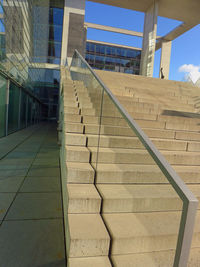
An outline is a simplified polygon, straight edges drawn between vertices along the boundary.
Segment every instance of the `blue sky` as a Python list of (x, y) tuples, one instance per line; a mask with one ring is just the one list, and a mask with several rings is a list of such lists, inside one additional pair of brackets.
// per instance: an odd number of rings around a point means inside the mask
[[(190, 73), (194, 80), (199, 76), (200, 78), (200, 25), (197, 26), (176, 39), (172, 43), (172, 48), (170, 70), (170, 74), (169, 79), (182, 81), (184, 78), (185, 74)], [(85, 21), (88, 22), (122, 28), (142, 32), (144, 23), (144, 13), (124, 9), (90, 2), (86, 0), (86, 10)], [(131, 46), (138, 47), (142, 47), (142, 38), (135, 37), (92, 29), (88, 29), (87, 39), (102, 41)], [(166, 18), (158, 17), (157, 35), (162, 36), (164, 35), (180, 24), (182, 22), (171, 20)], [(160, 57), (160, 50), (158, 50), (155, 56), (154, 73), (154, 77), (158, 77), (159, 73)], [(181, 67), (182, 72), (178, 71)]]

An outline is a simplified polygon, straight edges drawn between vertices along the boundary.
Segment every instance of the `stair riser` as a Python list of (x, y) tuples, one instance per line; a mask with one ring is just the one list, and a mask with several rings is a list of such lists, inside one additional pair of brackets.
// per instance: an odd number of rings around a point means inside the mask
[[(127, 199), (119, 200), (121, 199), (109, 200), (105, 199), (103, 202), (103, 208), (102, 212), (105, 213), (114, 213), (141, 212), (149, 212), (166, 211), (164, 210), (173, 211), (182, 211), (182, 202), (177, 196), (177, 199), (171, 198), (165, 198), (149, 199), (145, 198), (145, 199), (141, 198), (137, 199)], [(156, 188), (155, 190), (155, 196), (156, 194)]]

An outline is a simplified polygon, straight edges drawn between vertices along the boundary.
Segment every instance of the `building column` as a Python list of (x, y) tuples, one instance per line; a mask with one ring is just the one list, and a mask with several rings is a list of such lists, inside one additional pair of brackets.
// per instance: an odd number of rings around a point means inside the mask
[(154, 0), (153, 4), (147, 11), (145, 15), (144, 27), (143, 34), (143, 45), (141, 57), (140, 71), (140, 75), (142, 75), (152, 77), (153, 75), (154, 59), (156, 40), (157, 30), (157, 26), (158, 6), (158, 1)]
[[(163, 76), (164, 74), (164, 79), (169, 79), (170, 60), (171, 56), (171, 46), (172, 42), (170, 41), (162, 41), (161, 50), (161, 54), (160, 67), (160, 71), (162, 67)], [(160, 79), (161, 77), (161, 71), (160, 73)]]
[[(77, 49), (83, 56), (85, 47), (84, 40), (85, 31), (84, 28), (85, 4), (85, 0), (65, 0), (64, 13), (63, 26), (62, 43), (61, 60), (61, 64), (64, 65), (67, 58), (70, 61), (74, 53), (74, 50)], [(70, 62), (69, 61), (68, 64), (70, 64)]]

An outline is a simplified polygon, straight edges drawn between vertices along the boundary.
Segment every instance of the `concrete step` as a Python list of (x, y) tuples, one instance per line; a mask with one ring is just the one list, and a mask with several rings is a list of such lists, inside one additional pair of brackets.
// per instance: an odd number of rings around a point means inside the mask
[(171, 185), (130, 185), (132, 184), (126, 185), (114, 185), (104, 184), (106, 185), (100, 184), (102, 185), (96, 185), (103, 199), (102, 213), (106, 213), (141, 212), (164, 211), (168, 210), (169, 211), (182, 211), (182, 201), (179, 197), (174, 190)]
[[(139, 148), (143, 149), (144, 147), (141, 142), (137, 137), (130, 137), (114, 136), (110, 136), (102, 135), (101, 134), (100, 139), (98, 135), (87, 135), (88, 140), (87, 145), (88, 147), (93, 146), (107, 147), (114, 148)], [(158, 149), (165, 150), (177, 150), (186, 151), (187, 147), (187, 142), (185, 141), (176, 140), (168, 139), (159, 139), (153, 138), (151, 139)]]
[[(132, 267), (134, 262), (134, 267), (148, 266), (149, 267), (161, 267), (159, 266), (166, 267), (173, 266), (175, 253), (175, 250), (166, 250), (168, 251), (163, 251), (147, 253), (132, 254), (124, 255), (118, 255), (112, 256), (112, 261), (115, 267)], [(200, 253), (200, 249), (199, 247), (197, 248), (192, 248), (190, 254), (189, 261), (187, 266), (189, 267), (200, 266), (200, 256), (199, 258)]]
[[(112, 238), (112, 242), (111, 255), (124, 255), (136, 253), (140, 253), (158, 251), (171, 250), (175, 249), (177, 241), (177, 237), (179, 229), (180, 224), (181, 212), (154, 212), (150, 213), (123, 213), (103, 214), (103, 216)], [(195, 232), (192, 245), (194, 247), (198, 247), (198, 242), (200, 235), (200, 224), (196, 223), (194, 231)], [(200, 211), (197, 212), (196, 222), (200, 221)]]
[(108, 257), (104, 256), (100, 256), (102, 257), (93, 257), (75, 258), (69, 258), (68, 261), (68, 267), (101, 267), (112, 267), (112, 266)]
[(75, 114), (79, 115), (80, 113), (80, 109), (77, 107), (73, 107), (65, 106), (64, 109), (64, 113), (71, 114)]
[[(115, 126), (105, 125), (101, 125), (101, 134), (107, 135), (122, 136), (135, 136), (135, 135), (134, 131), (130, 128), (129, 127)], [(144, 132), (151, 138), (151, 137), (158, 138), (164, 138), (170, 139), (175, 137), (175, 131), (173, 130), (151, 129), (153, 128), (143, 128)], [(93, 124), (85, 124), (85, 133), (88, 134), (99, 134), (99, 125)]]
[(93, 184), (68, 184), (67, 187), (69, 201), (68, 206), (68, 213), (71, 214), (80, 214), (89, 213), (87, 214), (94, 213), (100, 213), (101, 202), (101, 198), (97, 190)]
[[(129, 163), (136, 164), (156, 164), (146, 150), (140, 149), (133, 149), (111, 148), (99, 148), (98, 158), (98, 162), (101, 163), (124, 163), (131, 164)], [(200, 165), (200, 154), (199, 152), (195, 152), (173, 151), (164, 151), (163, 149), (162, 153), (163, 155), (170, 164), (175, 165)], [(97, 158), (97, 149), (94, 147), (88, 147), (91, 152), (91, 161), (92, 163), (96, 162)]]
[(82, 120), (82, 116), (80, 115), (75, 114), (71, 114), (65, 113), (64, 116), (64, 120), (65, 122), (69, 122), (80, 123)]
[(200, 130), (200, 126), (186, 123), (182, 124), (184, 123), (176, 123), (166, 122), (166, 129), (180, 130), (183, 131), (199, 132)]
[(80, 257), (87, 257), (106, 256), (108, 255), (110, 243), (110, 238), (100, 215), (96, 214), (68, 214), (69, 232), (69, 236), (70, 240), (67, 241), (68, 245), (67, 252), (69, 258)]
[[(171, 185), (157, 185), (159, 184), (151, 185), (132, 185), (130, 184), (122, 185), (98, 184), (97, 187), (103, 200), (102, 213), (112, 213), (135, 212), (141, 212), (168, 211), (182, 211), (182, 201), (174, 190)], [(189, 185), (190, 190), (194, 193), (197, 198), (200, 199), (200, 185)]]
[(185, 117), (175, 116), (159, 115), (157, 117), (158, 122), (159, 121), (171, 122), (176, 123), (181, 123), (196, 124), (200, 123), (200, 119), (192, 118)]
[(86, 143), (87, 139), (86, 135), (82, 134), (72, 133), (66, 133), (65, 136), (65, 141), (66, 145), (81, 146), (86, 146)]
[[(101, 117), (101, 123), (104, 125), (110, 125), (110, 124), (114, 126), (127, 126), (127, 123), (124, 118), (114, 118), (110, 116), (111, 117)], [(147, 120), (156, 121), (157, 115), (152, 114), (134, 113), (130, 113), (134, 119), (143, 120), (143, 119)], [(100, 117), (97, 117), (88, 115), (84, 115), (83, 118), (83, 122), (87, 124), (98, 124), (100, 121)]]
[(78, 102), (76, 101), (66, 101), (64, 104), (64, 109), (67, 107), (78, 107)]
[(80, 133), (80, 134), (84, 132), (84, 125), (81, 123), (79, 123), (67, 122), (65, 126), (65, 132), (68, 133)]
[[(120, 184), (151, 184), (155, 183), (158, 184), (162, 183), (167, 185), (168, 181), (159, 168), (155, 165), (151, 165), (121, 164), (97, 164), (96, 181), (97, 184), (115, 184), (113, 183)], [(192, 184), (196, 184), (194, 183), (200, 184), (200, 166), (180, 166), (174, 165), (173, 167), (178, 174), (183, 179), (185, 183)]]
[(71, 146), (67, 145), (69, 146), (65, 146), (66, 150), (66, 161), (69, 162), (76, 162), (89, 163), (90, 158), (90, 154), (89, 150), (85, 147), (79, 146)]
[(93, 184), (94, 182), (94, 170), (90, 164), (88, 163), (72, 162), (68, 162), (66, 163), (67, 173), (67, 183), (71, 183), (88, 184)]
[[(122, 163), (145, 164), (154, 164), (154, 162), (152, 158), (148, 153), (147, 151), (140, 149), (131, 149), (113, 148), (99, 148), (98, 153), (98, 163)], [(91, 162), (93, 163), (97, 162), (97, 148), (95, 147), (88, 147), (91, 152)]]
[(155, 183), (159, 184), (160, 183), (168, 183), (168, 182), (164, 175), (163, 175), (158, 167), (154, 165), (150, 165), (124, 164), (108, 164), (98, 163), (96, 173), (96, 183), (99, 184), (143, 184), (147, 183), (148, 184)]
[(190, 151), (193, 152), (191, 151), (196, 152), (200, 152), (200, 142), (188, 142), (188, 151)]
[(181, 131), (177, 131), (175, 135), (175, 137), (177, 140), (181, 140), (196, 141), (200, 141), (200, 133), (194, 132), (190, 132), (184, 131), (186, 132)]

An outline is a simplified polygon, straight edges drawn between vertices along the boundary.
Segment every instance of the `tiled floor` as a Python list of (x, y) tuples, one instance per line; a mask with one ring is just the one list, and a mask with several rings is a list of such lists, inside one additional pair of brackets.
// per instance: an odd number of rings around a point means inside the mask
[(40, 128), (36, 127), (32, 127), (17, 133), (7, 137), (8, 146), (6, 146), (6, 138), (0, 139), (0, 148), (3, 147), (5, 151), (0, 153), (0, 252), (0, 267), (61, 267), (66, 266), (63, 225), (63, 215), (61, 199), (60, 173), (59, 162), (59, 148), (57, 144), (56, 127), (52, 125), (44, 125)]

